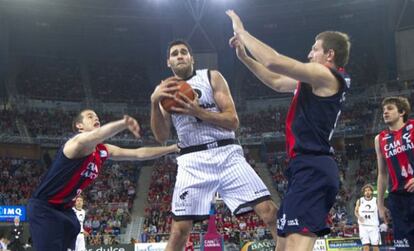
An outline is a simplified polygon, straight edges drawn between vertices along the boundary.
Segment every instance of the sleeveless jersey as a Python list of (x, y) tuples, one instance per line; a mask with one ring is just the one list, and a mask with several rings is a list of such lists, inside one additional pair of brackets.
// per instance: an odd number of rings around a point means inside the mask
[(414, 128), (414, 120), (410, 119), (399, 131), (384, 130), (379, 135), (379, 143), (381, 152), (388, 168), (389, 176), (389, 187), (391, 192), (406, 192), (404, 186), (410, 179), (414, 177)]
[(83, 226), (85, 219), (86, 215), (86, 211), (83, 209), (79, 210), (74, 207), (71, 209), (73, 209), (75, 213), (80, 224), (80, 231), (83, 232), (84, 230)]
[[(202, 121), (196, 117), (179, 114), (171, 114), (172, 122), (177, 132), (180, 147), (185, 147), (213, 142), (218, 140), (231, 138), (235, 138), (235, 134), (234, 131)], [(200, 107), (211, 112), (221, 112), (215, 102), (213, 94), (213, 90), (210, 83), (210, 74), (208, 69), (204, 69), (202, 70), (198, 70), (189, 78), (185, 80), (194, 90), (197, 93)]]
[(361, 225), (370, 226), (379, 226), (379, 221), (376, 197), (372, 197), (372, 199), (371, 200), (367, 200), (363, 197), (361, 197), (359, 201), (360, 201), (360, 203), (358, 213), (360, 216), (364, 218), (364, 222), (360, 222), (358, 219), (358, 223)]
[(309, 154), (324, 155), (333, 154), (333, 149), (330, 144), (334, 129), (341, 113), (342, 104), (345, 100), (345, 95), (350, 86), (350, 78), (341, 67), (337, 70), (329, 68), (332, 73), (338, 80), (340, 84), (339, 92), (329, 97), (320, 97), (313, 94), (311, 85), (303, 82), (299, 82), (287, 115), (286, 122), (286, 145), (289, 158), (292, 158), (299, 154)]
[(108, 152), (106, 148), (103, 144), (98, 144), (94, 152), (87, 156), (77, 159), (70, 159), (65, 156), (63, 152), (63, 145), (57, 153), (53, 162), (44, 176), (42, 180), (32, 196), (34, 198), (46, 201), (53, 205), (63, 208), (68, 208), (72, 207), (77, 196), (94, 180), (98, 177), (98, 174), (103, 165), (104, 161), (108, 158)]

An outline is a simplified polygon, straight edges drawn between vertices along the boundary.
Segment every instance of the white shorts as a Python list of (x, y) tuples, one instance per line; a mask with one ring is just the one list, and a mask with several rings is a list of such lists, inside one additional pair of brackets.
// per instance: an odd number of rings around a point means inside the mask
[(359, 233), (362, 245), (380, 245), (380, 235), (379, 226), (373, 226), (359, 225)]
[(218, 192), (226, 205), (235, 214), (251, 211), (253, 206), (265, 200), (270, 200), (270, 194), (266, 186), (244, 157), (242, 146), (233, 144), (206, 150), (194, 152), (182, 155), (177, 158), (178, 170), (172, 201), (172, 212), (175, 220), (200, 220), (208, 218), (212, 200), (216, 192)]
[(85, 237), (83, 233), (79, 233), (77, 236), (75, 248), (75, 251), (86, 251)]

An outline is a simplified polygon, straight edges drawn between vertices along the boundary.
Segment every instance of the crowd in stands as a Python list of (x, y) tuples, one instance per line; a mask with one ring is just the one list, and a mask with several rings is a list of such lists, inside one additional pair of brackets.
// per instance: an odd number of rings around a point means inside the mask
[(79, 101), (84, 99), (85, 95), (83, 86), (81, 81), (80, 66), (76, 61), (72, 60), (40, 59), (27, 58), (21, 60), (16, 79), (16, 84), (18, 93), (30, 98), (56, 100), (66, 100)]
[(41, 176), (46, 169), (44, 165), (38, 160), (30, 160), (11, 158), (0, 158), (0, 205), (22, 205), (26, 204), (34, 188), (39, 182)]
[(17, 115), (15, 110), (12, 110), (4, 108), (0, 110), (0, 122), (1, 120), (0, 127), (0, 135), (17, 135), (20, 133), (19, 132), (16, 125), (16, 119)]
[(140, 100), (145, 100), (149, 105), (149, 97), (154, 87), (149, 82), (142, 64), (132, 63), (106, 63), (100, 62), (98, 63), (90, 64), (89, 68), (91, 88), (92, 88), (92, 93), (95, 98), (103, 102), (122, 102), (133, 103)]

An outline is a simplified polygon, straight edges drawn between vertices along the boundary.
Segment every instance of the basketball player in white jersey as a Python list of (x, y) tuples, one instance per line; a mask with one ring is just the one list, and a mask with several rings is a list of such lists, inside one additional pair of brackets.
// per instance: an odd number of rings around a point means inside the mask
[[(171, 232), (166, 251), (183, 250), (194, 221), (206, 219), (209, 217), (210, 204), (214, 195), (217, 191), (233, 214), (237, 214), (253, 210), (257, 213), (269, 228), (274, 238), (276, 239), (276, 216), (277, 208), (270, 198), (270, 193), (262, 181), (244, 158), (242, 147), (237, 142), (234, 131), (239, 127), (239, 120), (229, 88), (226, 81), (218, 71), (205, 69), (201, 70), (194, 70), (194, 61), (191, 48), (185, 41), (177, 40), (170, 43), (167, 52), (167, 64), (175, 76), (163, 81), (157, 86), (151, 96), (151, 127), (156, 139), (160, 142), (164, 142), (169, 138), (171, 124), (175, 127), (179, 139), (180, 155), (177, 159), (178, 170), (172, 202), (173, 223), (171, 228)], [(172, 113), (168, 113), (161, 107), (160, 102), (163, 98), (169, 97), (174, 98), (171, 93), (178, 89), (176, 85), (179, 79), (184, 80), (191, 85), (197, 95), (193, 101), (182, 94), (182, 99), (176, 98), (180, 106), (173, 108)]]
[(372, 185), (368, 184), (361, 189), (364, 196), (357, 200), (355, 210), (355, 215), (358, 219), (360, 239), (363, 246), (363, 251), (369, 251), (371, 246), (373, 247), (373, 251), (379, 251), (380, 240), (379, 219), (378, 213), (377, 202), (376, 197), (373, 197), (373, 192), (374, 190)]
[(76, 198), (75, 205), (73, 208), (79, 221), (80, 225), (80, 231), (78, 235), (76, 240), (75, 251), (86, 251), (85, 236), (86, 232), (84, 230), (83, 225), (85, 220), (86, 212), (83, 208), (83, 206), (84, 202), (83, 197), (80, 196)]

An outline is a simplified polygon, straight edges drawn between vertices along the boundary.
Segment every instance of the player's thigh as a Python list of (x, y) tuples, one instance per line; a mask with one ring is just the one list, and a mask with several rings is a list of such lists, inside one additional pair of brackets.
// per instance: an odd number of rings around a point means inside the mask
[(220, 173), (220, 181), (219, 192), (224, 201), (233, 213), (241, 213), (244, 211), (248, 211), (253, 209), (253, 207), (259, 203), (270, 199), (270, 193), (263, 181), (255, 171), (244, 158), (242, 148), (239, 146), (231, 146), (231, 157), (226, 160)]

